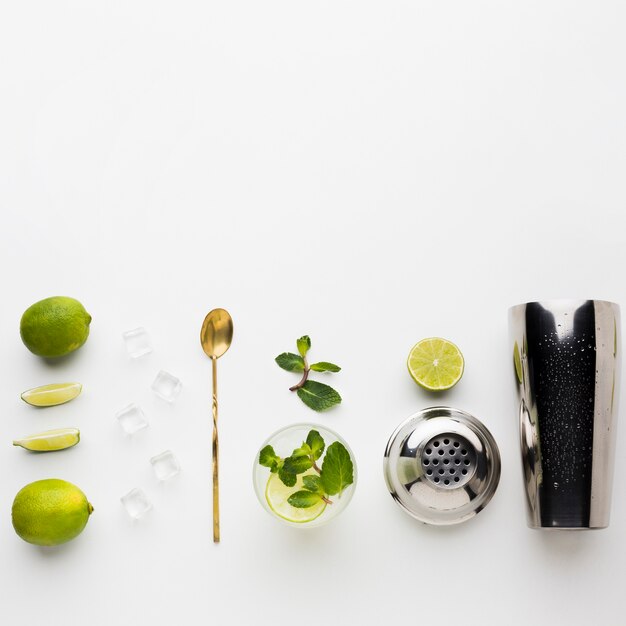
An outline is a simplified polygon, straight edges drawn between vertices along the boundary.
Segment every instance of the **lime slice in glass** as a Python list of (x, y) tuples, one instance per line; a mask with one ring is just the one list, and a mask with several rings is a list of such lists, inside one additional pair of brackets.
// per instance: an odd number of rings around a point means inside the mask
[(74, 399), (81, 393), (82, 387), (81, 383), (60, 383), (46, 385), (28, 390), (21, 394), (21, 398), (28, 404), (39, 407), (45, 407), (54, 406), (68, 402)]
[(464, 369), (464, 359), (458, 347), (450, 341), (437, 337), (420, 340), (410, 351), (407, 362), (408, 369), (412, 377), (419, 386), (431, 391), (439, 391), (450, 389), (461, 379)]
[(322, 501), (312, 507), (304, 508), (293, 507), (287, 500), (295, 492), (303, 489), (303, 477), (307, 475), (315, 475), (317, 474), (313, 468), (304, 473), (298, 475), (296, 484), (292, 487), (288, 487), (282, 482), (277, 474), (271, 474), (266, 486), (265, 495), (268, 504), (273, 513), (282, 518), (290, 522), (297, 523), (305, 523), (310, 522), (317, 518), (322, 514), (326, 507), (326, 503)]
[(78, 429), (74, 428), (65, 428), (47, 431), (29, 436), (13, 441), (13, 445), (22, 447), (28, 450), (39, 452), (45, 452), (61, 450), (71, 447), (79, 443), (80, 439), (80, 433)]

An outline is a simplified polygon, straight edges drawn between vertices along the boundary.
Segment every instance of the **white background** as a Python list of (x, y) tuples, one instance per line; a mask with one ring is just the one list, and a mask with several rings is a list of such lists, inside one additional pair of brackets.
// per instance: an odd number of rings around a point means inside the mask
[[(395, 1), (26, 1), (4, 1), (0, 9), (0, 253), (3, 298), (0, 313), (0, 622), (8, 624), (276, 624), (285, 623), (616, 624), (621, 620), (626, 576), (625, 428), (620, 428), (611, 527), (600, 532), (544, 533), (526, 529), (507, 334), (507, 307), (522, 301), (552, 297), (606, 298), (625, 304), (626, 86), (624, 75), (626, 7), (623, 2)], [(402, 513), (386, 492), (381, 470), (384, 445), (396, 425), (416, 410), (437, 402), (460, 407), (482, 418), (499, 442), (503, 461), (500, 489), (484, 513), (462, 526), (444, 529), (423, 526)], [(307, 532), (281, 526), (260, 507), (252, 490), (251, 469), (257, 447), (276, 428), (302, 420), (318, 421), (342, 433), (356, 453), (360, 478), (352, 504), (331, 525)], [(13, 495), (28, 482), (50, 476), (78, 483), (96, 508), (83, 535), (66, 546), (45, 551), (18, 540), (10, 524)], [(25, 307), (49, 295), (70, 295), (82, 300), (93, 317), (90, 341), (72, 357), (50, 366), (22, 346), (17, 325)], [(222, 455), (222, 544), (211, 542), (210, 487), (210, 363), (199, 348), (199, 328), (207, 310), (228, 307), (235, 321), (235, 344), (219, 363)], [(341, 408), (317, 417), (287, 391), (295, 376), (278, 369), (272, 359), (305, 333), (312, 335), (314, 356), (344, 366), (332, 380), (345, 398)], [(405, 370), (406, 353), (417, 340), (434, 334), (456, 341), (466, 356), (466, 375), (454, 390), (437, 398), (417, 389)], [(10, 445), (16, 436), (60, 426), (78, 426), (84, 438), (76, 449), (37, 457)], [(19, 393), (37, 384), (76, 379), (85, 385), (83, 396), (69, 405), (38, 411), (20, 402)], [(130, 440), (124, 437), (113, 414), (132, 400), (144, 406), (151, 427)], [(152, 396), (148, 386), (161, 367), (183, 379), (183, 393), (171, 408)], [(184, 470), (168, 485), (157, 485), (147, 459), (168, 447), (178, 455)], [(125, 355), (120, 333), (143, 324), (151, 333), (156, 351), (134, 362)], [(152, 512), (133, 525), (118, 499), (133, 486), (142, 486), (155, 504)]]

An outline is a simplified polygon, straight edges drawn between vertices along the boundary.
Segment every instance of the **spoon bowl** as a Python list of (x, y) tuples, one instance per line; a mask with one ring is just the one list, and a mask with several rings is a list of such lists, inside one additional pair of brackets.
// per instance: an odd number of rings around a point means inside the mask
[(213, 359), (221, 357), (229, 348), (232, 342), (233, 334), (233, 322), (229, 313), (225, 309), (217, 308), (209, 312), (205, 318), (201, 328), (200, 339), (203, 350), (208, 357)]

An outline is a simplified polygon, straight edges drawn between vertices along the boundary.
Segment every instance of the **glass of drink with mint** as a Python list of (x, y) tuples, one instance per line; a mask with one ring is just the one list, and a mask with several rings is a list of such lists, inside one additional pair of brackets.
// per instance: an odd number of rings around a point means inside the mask
[(255, 491), (261, 504), (271, 515), (289, 525), (302, 528), (319, 526), (336, 517), (347, 505), (351, 499), (355, 488), (357, 476), (354, 456), (347, 443), (336, 433), (320, 425), (301, 423), (283, 428), (269, 437), (257, 453), (254, 464), (253, 477)]

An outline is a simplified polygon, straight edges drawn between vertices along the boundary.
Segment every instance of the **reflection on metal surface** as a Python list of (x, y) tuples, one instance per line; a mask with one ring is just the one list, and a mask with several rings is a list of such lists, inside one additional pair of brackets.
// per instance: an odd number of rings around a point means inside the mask
[(528, 524), (534, 528), (604, 528), (609, 522), (617, 410), (617, 383), (619, 379), (619, 307), (614, 303), (590, 300), (584, 301), (559, 300), (547, 302), (532, 302), (511, 308), (509, 314), (514, 375), (517, 391), (521, 449), (528, 508)]

